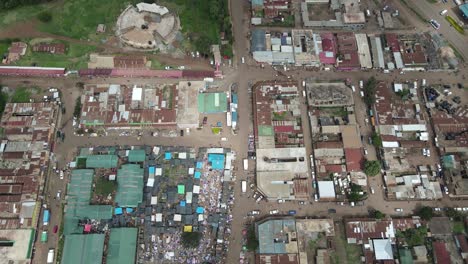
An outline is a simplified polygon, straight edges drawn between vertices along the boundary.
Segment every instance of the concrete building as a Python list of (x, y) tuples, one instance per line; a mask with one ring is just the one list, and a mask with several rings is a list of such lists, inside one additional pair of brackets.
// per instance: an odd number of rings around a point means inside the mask
[(343, 83), (330, 83), (306, 82), (306, 90), (308, 101), (308, 106), (319, 107), (332, 107), (347, 106), (354, 105), (352, 90)]
[(319, 52), (318, 47), (315, 41), (313, 31), (311, 30), (302, 30), (292, 29), (292, 35), (294, 47), (294, 54), (296, 66), (306, 66), (319, 67), (320, 65)]
[(358, 52), (360, 64), (362, 69), (370, 69), (373, 67), (372, 63), (372, 59), (371, 55), (368, 41), (367, 36), (366, 34), (355, 34), (355, 38), (356, 38)]
[(0, 237), (2, 241), (2, 247), (0, 247), (0, 255), (3, 257), (0, 259), (0, 263), (5, 264), (16, 263), (27, 264), (31, 263), (31, 258), (34, 241), (34, 237), (35, 229), (16, 229), (14, 230), (8, 229), (6, 230), (0, 230)]

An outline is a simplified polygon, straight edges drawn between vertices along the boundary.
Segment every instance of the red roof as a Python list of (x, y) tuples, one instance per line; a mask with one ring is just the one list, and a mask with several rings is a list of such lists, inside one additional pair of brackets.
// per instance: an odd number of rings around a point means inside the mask
[(362, 171), (364, 162), (365, 161), (364, 156), (361, 148), (352, 149), (348, 148), (346, 149), (345, 150), (345, 154), (347, 171)]
[(274, 132), (277, 133), (290, 133), (294, 131), (294, 126), (274, 126)]
[(447, 263), (451, 263), (451, 259), (448, 251), (444, 242), (436, 241), (438, 242), (433, 242), (434, 254), (436, 259), (436, 263), (443, 264)]
[(388, 46), (389, 46), (393, 53), (394, 52), (399, 52), (400, 50), (400, 46), (398, 40), (397, 34), (393, 33), (387, 33), (386, 35), (385, 33), (385, 38)]
[(10, 75), (31, 76), (44, 76), (55, 77), (64, 76), (65, 72), (65, 68), (54, 68), (38, 67), (34, 67), (6, 66), (0, 66), (0, 75)]
[(468, 243), (466, 238), (464, 234), (458, 234), (457, 236), (456, 234), (456, 239), (458, 242), (460, 249), (462, 253), (468, 253)]
[(319, 58), (322, 63), (327, 64), (335, 64), (336, 62), (336, 51), (337, 49), (335, 36), (331, 33), (322, 33), (320, 35), (322, 39), (322, 52), (319, 53)]
[(332, 164), (329, 164), (325, 165), (326, 172), (339, 173), (343, 172), (343, 170), (342, 165)]

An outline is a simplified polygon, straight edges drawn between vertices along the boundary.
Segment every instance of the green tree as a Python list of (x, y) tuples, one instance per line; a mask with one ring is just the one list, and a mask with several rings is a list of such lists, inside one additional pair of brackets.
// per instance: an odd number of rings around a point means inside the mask
[(382, 145), (382, 139), (380, 135), (378, 133), (374, 132), (373, 133), (371, 137), (372, 141), (372, 144), (377, 147), (381, 147)]
[(246, 246), (247, 250), (251, 251), (255, 251), (258, 247), (259, 246), (259, 242), (256, 237), (255, 232), (255, 230), (253, 226), (251, 226), (247, 231), (247, 242)]
[(375, 77), (372, 77), (368, 79), (364, 86), (364, 100), (368, 107), (372, 106), (375, 102), (375, 91), (377, 83)]
[(40, 13), (37, 16), (37, 17), (41, 22), (46, 23), (50, 22), (52, 19), (52, 15), (51, 13), (47, 11), (44, 11)]
[(410, 91), (409, 89), (402, 89), (402, 90), (395, 93), (399, 96), (401, 96), (399, 97), (403, 100), (405, 100), (409, 99)]
[(381, 167), (379, 161), (375, 160), (369, 161), (370, 160), (366, 160), (364, 166), (364, 171), (366, 175), (370, 176), (374, 176), (380, 173)]
[(386, 215), (380, 211), (379, 210), (375, 210), (373, 213), (373, 217), (377, 219), (383, 219)]
[(408, 246), (411, 247), (424, 244), (425, 237), (427, 236), (427, 228), (423, 226), (421, 226), (417, 228), (411, 228), (404, 231), (402, 233)]
[(0, 88), (0, 119), (4, 111), (6, 104), (8, 101), (8, 94), (4, 92), (1, 91), (2, 89), (1, 85)]
[(76, 100), (73, 116), (76, 118), (80, 118), (81, 114), (81, 107), (82, 109), (81, 101), (81, 97), (78, 97)]
[(362, 187), (359, 185), (352, 183), (350, 185), (350, 191), (347, 195), (348, 200), (351, 202), (357, 202), (365, 199), (366, 198), (366, 194), (360, 194), (363, 193)]
[(202, 234), (199, 232), (183, 232), (181, 238), (183, 247), (186, 248), (197, 248), (199, 245)]
[(433, 217), (433, 212), (432, 208), (427, 206), (424, 206), (418, 209), (417, 214), (421, 219), (428, 221)]

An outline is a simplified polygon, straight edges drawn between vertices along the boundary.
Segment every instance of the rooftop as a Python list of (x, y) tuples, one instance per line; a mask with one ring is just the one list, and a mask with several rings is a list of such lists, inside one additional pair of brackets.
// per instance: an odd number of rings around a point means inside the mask
[(62, 259), (66, 261), (67, 264), (86, 264), (93, 263), (98, 264), (102, 263), (103, 254), (104, 250), (104, 246), (105, 234), (89, 234), (87, 235), (77, 234), (65, 236), (65, 241), (63, 251)]
[(122, 264), (135, 263), (136, 256), (137, 238), (138, 228), (111, 228), (110, 235), (108, 244), (107, 259), (107, 263), (118, 264)]
[(2, 257), (0, 260), (0, 264), (21, 263), (29, 263), (31, 258), (31, 252), (34, 241), (35, 232), (34, 229), (18, 229), (12, 230), (6, 229), (8, 230), (0, 230), (0, 237), (2, 241), (12, 241), (14, 246), (4, 246), (0, 247), (0, 254)]
[(259, 244), (258, 252), (261, 254), (277, 254), (296, 253), (298, 252), (297, 245), (297, 241), (295, 241), (297, 235), (296, 232), (295, 222), (294, 218), (285, 218), (283, 219), (268, 219), (262, 222), (257, 225)]

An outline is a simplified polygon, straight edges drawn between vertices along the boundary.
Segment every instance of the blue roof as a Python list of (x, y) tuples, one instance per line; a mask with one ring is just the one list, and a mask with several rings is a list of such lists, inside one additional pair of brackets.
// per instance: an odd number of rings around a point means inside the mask
[(133, 208), (126, 208), (126, 212), (128, 213), (132, 213), (133, 212)]
[(266, 34), (265, 30), (260, 29), (256, 29), (252, 31), (251, 48), (251, 50), (252, 52), (257, 51), (266, 51), (266, 40), (265, 36)]
[(252, 0), (251, 3), (253, 7), (259, 6), (263, 7), (264, 5), (264, 1), (262, 0)]
[(120, 207), (116, 207), (114, 211), (115, 215), (119, 215), (123, 213), (123, 209)]
[(165, 158), (166, 160), (170, 160), (172, 158), (172, 154), (170, 152), (166, 152), (165, 154)]
[(292, 232), (296, 232), (295, 221), (294, 219), (276, 219), (272, 220), (269, 220), (265, 222), (258, 225), (258, 229), (259, 247), (258, 252), (261, 254), (287, 254), (286, 250), (285, 243), (278, 243), (274, 240), (283, 239), (287, 239), (285, 234)]
[(194, 178), (199, 179), (201, 175), (201, 172), (200, 171), (196, 171), (194, 175)]
[(232, 93), (232, 103), (237, 104), (238, 102), (238, 95), (236, 93)]
[(155, 174), (155, 167), (149, 167), (149, 174)]
[(224, 154), (214, 154), (212, 153), (208, 155), (208, 161), (211, 162), (212, 168), (212, 169), (219, 170), (223, 170), (224, 168), (224, 164), (225, 158)]
[(462, 13), (465, 17), (468, 17), (468, 3), (464, 4), (463, 4), (459, 6), (459, 8)]
[(182, 207), (186, 206), (186, 202), (184, 201), (180, 201), (180, 206), (184, 206)]
[(196, 163), (196, 168), (199, 169), (201, 169), (203, 166), (203, 162), (199, 161)]
[(238, 118), (237, 112), (232, 112), (232, 121), (236, 121), (237, 123), (237, 116)]
[(200, 214), (204, 213), (204, 208), (202, 207), (198, 207), (197, 206), (196, 213)]

